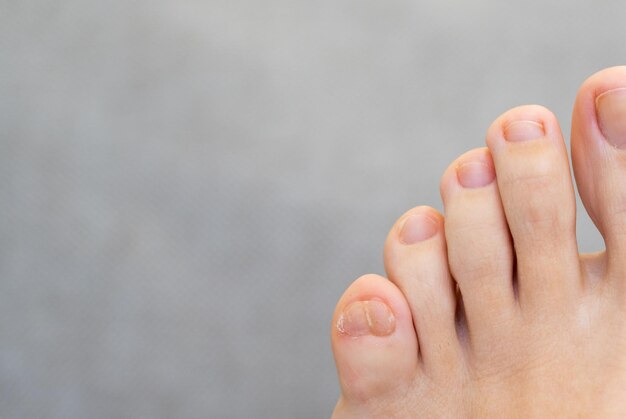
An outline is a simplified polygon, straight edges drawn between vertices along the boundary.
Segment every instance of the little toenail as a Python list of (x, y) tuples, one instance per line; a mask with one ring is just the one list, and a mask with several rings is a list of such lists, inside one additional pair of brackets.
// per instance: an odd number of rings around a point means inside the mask
[(402, 243), (409, 245), (423, 241), (430, 238), (437, 232), (438, 224), (436, 220), (426, 214), (418, 213), (410, 216), (405, 219), (401, 227), (399, 236)]
[(486, 163), (479, 161), (470, 161), (458, 165), (456, 169), (459, 182), (464, 188), (476, 188), (485, 186), (493, 182), (495, 178), (495, 172), (493, 167)]
[(626, 88), (617, 88), (600, 94), (596, 99), (596, 109), (599, 126), (606, 140), (614, 146), (621, 149), (626, 148)]
[(518, 142), (536, 139), (545, 136), (545, 131), (543, 125), (537, 122), (528, 120), (521, 120), (519, 121), (515, 121), (508, 124), (504, 127), (504, 136), (507, 141)]
[(380, 336), (386, 336), (392, 333), (395, 329), (395, 319), (391, 310), (386, 304), (378, 300), (369, 300), (365, 301), (357, 301), (350, 304), (345, 308), (340, 316), (336, 326), (340, 333), (353, 337), (357, 337), (369, 335)]

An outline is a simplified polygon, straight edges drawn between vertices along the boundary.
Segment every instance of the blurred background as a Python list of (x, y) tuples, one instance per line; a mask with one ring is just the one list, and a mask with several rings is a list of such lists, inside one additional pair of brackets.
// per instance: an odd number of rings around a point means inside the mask
[[(484, 145), (484, 132), (492, 120), (511, 106), (540, 103), (555, 111), (569, 136), (570, 113), (578, 85), (588, 76), (603, 67), (625, 63), (624, 2), (408, 0), (178, 0), (93, 1), (0, 0), (0, 418), (322, 418), (331, 414), (338, 392), (328, 333), (333, 305), (350, 282), (365, 272), (382, 273), (382, 243), (395, 218), (414, 205), (427, 204), (441, 209), (438, 178), (451, 160), (468, 149)], [(581, 208), (578, 227), (582, 251), (603, 249), (603, 243)]]

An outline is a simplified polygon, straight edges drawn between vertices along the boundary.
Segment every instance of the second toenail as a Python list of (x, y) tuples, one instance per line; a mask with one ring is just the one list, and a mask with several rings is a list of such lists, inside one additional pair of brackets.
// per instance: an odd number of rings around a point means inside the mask
[(437, 221), (427, 214), (419, 213), (407, 217), (401, 226), (399, 235), (402, 243), (409, 245), (428, 239), (436, 233), (438, 226)]
[(392, 333), (395, 329), (395, 318), (390, 308), (384, 302), (377, 300), (369, 300), (365, 301), (358, 301), (351, 303), (345, 308), (340, 316), (336, 326), (340, 333), (353, 337), (357, 337), (369, 335), (380, 336), (386, 336)]
[(617, 88), (600, 94), (596, 99), (596, 110), (599, 126), (606, 140), (614, 146), (621, 149), (626, 148), (626, 88)]
[(545, 136), (545, 131), (542, 124), (534, 121), (526, 120), (521, 120), (517, 121), (514, 121), (506, 125), (503, 130), (504, 137), (507, 141), (516, 142), (531, 140), (543, 137)]
[(464, 188), (476, 188), (485, 186), (493, 182), (495, 178), (495, 172), (493, 166), (481, 161), (470, 161), (468, 162), (460, 163), (456, 169), (459, 182)]

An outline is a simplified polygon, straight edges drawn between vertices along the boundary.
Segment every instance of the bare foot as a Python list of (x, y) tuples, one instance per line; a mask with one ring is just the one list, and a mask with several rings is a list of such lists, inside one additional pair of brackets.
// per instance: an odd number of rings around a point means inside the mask
[(347, 289), (337, 305), (332, 324), (332, 343), (342, 392), (334, 413), (334, 418), (489, 417), (626, 417), (626, 67), (615, 67), (601, 71), (587, 80), (579, 91), (574, 110), (572, 132), (572, 156), (577, 185), (585, 207), (605, 240), (606, 252), (579, 256), (575, 232), (575, 198), (566, 149), (558, 123), (552, 113), (541, 106), (524, 106), (510, 110), (498, 118), (487, 131), (487, 148), (471, 150), (452, 163), (440, 182), (446, 218), (430, 207), (417, 207), (404, 214), (392, 228), (385, 245), (385, 265), (389, 280), (375, 275), (362, 276)]

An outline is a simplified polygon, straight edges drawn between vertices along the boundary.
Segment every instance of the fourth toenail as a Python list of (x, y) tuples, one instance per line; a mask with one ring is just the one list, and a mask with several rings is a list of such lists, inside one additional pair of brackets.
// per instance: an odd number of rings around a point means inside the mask
[(614, 146), (621, 149), (626, 148), (626, 88), (619, 88), (610, 90), (599, 95), (596, 99), (596, 109), (599, 126), (606, 140)]
[(521, 120), (508, 123), (503, 130), (504, 136), (507, 141), (516, 142), (536, 139), (545, 136), (545, 131), (542, 124), (534, 121), (526, 120)]
[(391, 310), (384, 302), (378, 300), (355, 301), (346, 306), (340, 316), (336, 326), (340, 333), (353, 337), (357, 337), (369, 335), (380, 336), (386, 336), (392, 333), (395, 329), (395, 319)]

